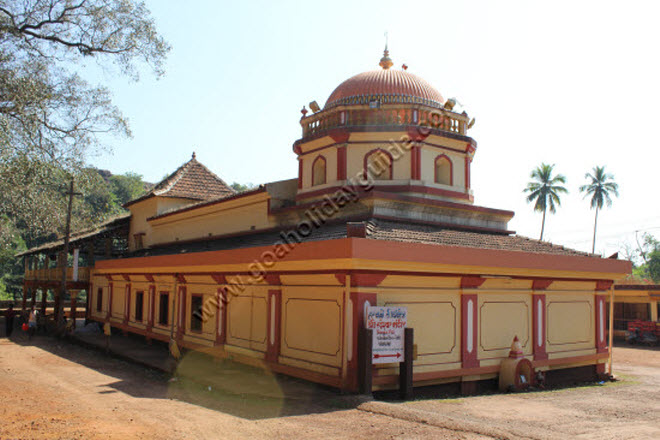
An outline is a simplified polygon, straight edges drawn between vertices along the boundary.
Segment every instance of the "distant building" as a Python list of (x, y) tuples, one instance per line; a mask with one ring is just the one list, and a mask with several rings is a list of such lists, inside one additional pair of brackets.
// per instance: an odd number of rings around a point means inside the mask
[[(540, 370), (568, 373), (572, 371), (603, 372), (608, 356), (605, 300), (614, 282), (631, 273), (631, 263), (601, 257), (518, 236), (507, 228), (513, 212), (474, 205), (470, 169), (478, 144), (466, 134), (472, 122), (465, 112), (459, 113), (433, 86), (406, 70), (393, 69), (387, 50), (378, 70), (353, 76), (334, 89), (323, 108), (302, 109), (302, 137), (292, 145), (300, 167), (297, 178), (264, 184), (257, 189), (237, 194), (194, 157), (144, 196), (127, 204), (130, 215), (73, 237), (72, 244), (88, 256), (88, 316), (127, 331), (240, 361), (350, 391), (358, 389), (358, 333), (366, 304), (407, 306), (418, 350), (413, 372), (416, 384), (462, 382), (467, 389), (478, 380), (494, 378), (517, 335), (525, 356)], [(57, 252), (62, 242), (27, 251), (26, 298), (43, 283), (32, 256)], [(375, 389), (397, 386), (397, 364), (375, 365), (372, 378)], [(505, 173), (512, 172), (510, 163), (493, 163)], [(245, 162), (235, 166), (250, 167), (251, 156), (246, 150)]]

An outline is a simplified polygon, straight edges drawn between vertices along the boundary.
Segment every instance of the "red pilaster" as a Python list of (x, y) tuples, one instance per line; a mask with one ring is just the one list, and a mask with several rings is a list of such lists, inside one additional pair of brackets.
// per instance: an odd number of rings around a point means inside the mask
[(186, 286), (179, 286), (179, 290), (178, 294), (179, 298), (179, 314), (177, 322), (178, 322), (177, 329), (177, 339), (180, 340), (185, 332), (186, 312)]
[(108, 310), (106, 318), (106, 320), (110, 320), (112, 313), (113, 290), (113, 284), (111, 281), (109, 284), (109, 289), (108, 306)]
[(470, 158), (466, 156), (465, 159), (465, 185), (466, 189), (470, 189), (470, 183), (471, 185), (470, 178), (470, 164), (471, 160)]
[(347, 157), (346, 146), (342, 146), (337, 148), (337, 180), (341, 181), (346, 180), (347, 176)]
[(462, 364), (462, 368), (470, 368), (479, 367), (480, 364), (477, 358), (478, 314), (478, 294), (463, 294), (461, 297), (461, 342)]
[(546, 352), (546, 309), (545, 305), (546, 301), (546, 294), (532, 294), (533, 320), (533, 348), (534, 360), (545, 360), (549, 358)]
[(608, 352), (607, 341), (606, 315), (605, 313), (606, 307), (605, 300), (605, 296), (601, 295), (595, 295), (595, 312), (596, 334), (595, 336), (597, 353)]
[(125, 288), (125, 297), (124, 318), (124, 324), (128, 324), (130, 314), (131, 294), (131, 285), (132, 284), (128, 283)]
[(421, 148), (417, 145), (413, 145), (411, 148), (411, 180), (421, 180)]
[(303, 161), (301, 157), (298, 158), (299, 164), (298, 184), (298, 189), (301, 189), (303, 186)]
[(225, 344), (226, 340), (227, 318), (227, 305), (228, 301), (227, 296), (227, 292), (225, 287), (217, 288), (216, 297), (217, 302), (216, 315), (216, 338), (215, 345), (221, 345)]
[[(351, 344), (347, 366), (347, 382), (346, 387), (350, 390), (357, 391), (358, 385), (358, 341), (359, 329), (365, 326), (364, 314), (365, 308), (365, 303), (368, 302), (372, 307), (377, 305), (377, 293), (350, 292), (350, 298), (352, 309), (352, 315), (345, 323), (345, 327), (351, 326)], [(349, 350), (349, 346), (344, 349)]]
[(277, 362), (280, 353), (281, 329), (281, 290), (268, 290), (268, 296), (267, 341), (266, 360), (270, 362)]
[(149, 307), (147, 327), (147, 331), (151, 331), (154, 324), (155, 304), (155, 285), (150, 285), (149, 288), (149, 301), (148, 299)]

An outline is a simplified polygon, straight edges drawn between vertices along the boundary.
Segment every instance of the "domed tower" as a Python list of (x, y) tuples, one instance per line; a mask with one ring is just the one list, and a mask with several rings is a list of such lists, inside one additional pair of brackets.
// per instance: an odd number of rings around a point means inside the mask
[(330, 95), (322, 110), (317, 107), (315, 113), (309, 114), (303, 107), (301, 121), (303, 137), (293, 145), (299, 161), (299, 200), (313, 199), (330, 189), (368, 174), (374, 181), (375, 188), (381, 190), (469, 204), (473, 201), (470, 189), (470, 165), (477, 143), (466, 135), (469, 125), (468, 114), (452, 112), (454, 100), (447, 101), (430, 83), (407, 71), (405, 64), (401, 70), (391, 68), (393, 64), (386, 49), (378, 70), (358, 74), (341, 83)]

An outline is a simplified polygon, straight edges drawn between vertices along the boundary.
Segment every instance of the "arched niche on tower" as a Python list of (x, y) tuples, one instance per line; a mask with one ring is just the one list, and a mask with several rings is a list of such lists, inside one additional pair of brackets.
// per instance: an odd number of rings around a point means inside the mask
[(314, 160), (312, 164), (312, 177), (311, 175), (312, 186), (316, 186), (323, 185), (327, 183), (327, 161), (323, 155), (318, 155)]
[(444, 185), (453, 186), (453, 164), (452, 160), (448, 156), (444, 154), (440, 154), (435, 158), (434, 165), (434, 183)]

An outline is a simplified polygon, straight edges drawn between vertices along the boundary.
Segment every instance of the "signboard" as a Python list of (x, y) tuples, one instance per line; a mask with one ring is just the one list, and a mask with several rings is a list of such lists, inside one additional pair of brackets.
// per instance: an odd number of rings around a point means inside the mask
[(366, 307), (365, 314), (366, 328), (373, 330), (373, 336), (372, 363), (389, 363), (402, 362), (404, 354), (404, 330), (407, 325), (407, 307)]

